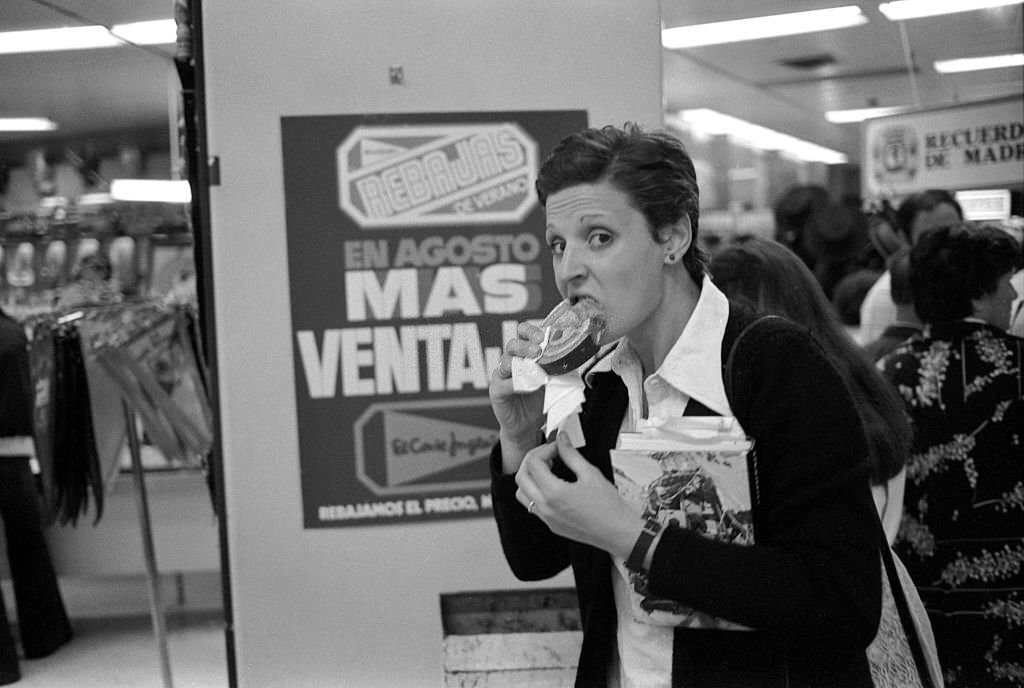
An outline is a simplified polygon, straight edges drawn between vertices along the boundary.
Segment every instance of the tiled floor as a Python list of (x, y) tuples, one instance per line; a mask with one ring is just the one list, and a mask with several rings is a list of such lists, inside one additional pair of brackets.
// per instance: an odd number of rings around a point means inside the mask
[[(144, 577), (94, 579), (61, 579), (61, 589), (75, 635), (71, 641), (49, 657), (21, 661), (22, 680), (12, 685), (16, 688), (166, 688), (162, 676), (160, 653), (149, 612), (148, 587)], [(161, 599), (164, 607), (171, 682), (174, 688), (224, 688), (228, 686), (224, 620), (221, 606), (219, 573), (168, 575), (161, 579)], [(7, 599), (13, 601), (9, 581), (3, 581), (2, 586)]]
[[(48, 658), (21, 661), (22, 680), (14, 685), (18, 688), (164, 688), (159, 652), (149, 617), (121, 617), (116, 619), (73, 620), (74, 636), (70, 642)], [(196, 614), (170, 615), (167, 619), (167, 635), (171, 682), (174, 688), (224, 688), (228, 686), (223, 621), (215, 614)]]

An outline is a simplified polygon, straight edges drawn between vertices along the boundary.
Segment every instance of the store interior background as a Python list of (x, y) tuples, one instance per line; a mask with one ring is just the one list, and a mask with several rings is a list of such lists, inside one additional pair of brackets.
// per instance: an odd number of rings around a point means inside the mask
[[(877, 3), (858, 3), (869, 21), (866, 25), (820, 33), (662, 51), (665, 121), (670, 127), (682, 122), (679, 111), (707, 108), (830, 148), (847, 156), (848, 163), (836, 165), (803, 162), (731, 140), (727, 135), (687, 137), (700, 166), (704, 226), (716, 232), (765, 231), (772, 221), (766, 213), (782, 192), (796, 183), (821, 183), (837, 198), (859, 195), (860, 123), (829, 123), (825, 112), (873, 107), (937, 108), (1021, 95), (1024, 81), (1020, 67), (948, 74), (937, 73), (933, 61), (1021, 52), (1021, 3), (903, 22), (891, 22), (877, 10)], [(0, 81), (5, 87), (0, 116), (46, 116), (60, 124), (56, 131), (41, 134), (0, 133), (0, 167), (7, 182), (0, 194), (5, 214), (46, 213), (26, 162), (29, 153), (42, 147), (58, 187), (51, 195), (72, 201), (91, 188), (67, 168), (82, 168), (79, 158), (89, 158), (105, 180), (127, 175), (165, 180), (182, 175), (177, 136), (180, 82), (171, 63), (174, 45), (159, 45), (0, 56)], [(0, 32), (74, 24), (76, 17), (106, 26), (173, 17), (174, 0), (125, 0), (61, 1), (8, 0), (0, 17)], [(662, 1), (662, 24), (671, 27), (741, 18), (751, 14), (750, 4), (739, 0)], [(767, 0), (756, 4), (757, 13), (765, 15), (831, 7), (840, 4), (811, 0)]]
[[(1024, 67), (942, 75), (932, 67), (935, 60), (1021, 52), (1024, 6), (1019, 4), (897, 23), (884, 18), (874, 3), (860, 2), (868, 24), (829, 32), (660, 52), (663, 122), (684, 137), (698, 165), (704, 235), (725, 241), (739, 233), (772, 234), (772, 203), (794, 184), (821, 184), (838, 201), (860, 201), (861, 124), (827, 122), (827, 111), (887, 106), (927, 109), (1013, 96), (1024, 99)], [(180, 179), (185, 175), (181, 145), (181, 82), (173, 65), (174, 44), (43, 53), (0, 54), (0, 117), (46, 116), (59, 124), (55, 131), (44, 133), (0, 133), (0, 240), (6, 249), (29, 232), (39, 234), (56, 230), (109, 239), (112, 232), (173, 249), (178, 256), (193, 240), (186, 204), (78, 204), (84, 194), (104, 191), (106, 182), (115, 178)], [(152, 456), (148, 481), (158, 560), (164, 575), (164, 600), (169, 610), (222, 610), (220, 534), (203, 471), (196, 466), (170, 466)], [(139, 529), (130, 478), (126, 473), (114, 483), (106, 512), (100, 523), (50, 529), (51, 546), (61, 578), (87, 592), (68, 599), (71, 617), (145, 615), (148, 611)], [(0, 32), (73, 25), (79, 20), (106, 26), (173, 17), (173, 0), (4, 0), (0, 18)], [(681, 111), (708, 108), (844, 153), (848, 162), (837, 164), (800, 160), (774, 150), (761, 150), (727, 135), (708, 135), (691, 129)], [(738, 18), (749, 15), (754, 4), (740, 0), (661, 1), (659, 12), (665, 27)], [(768, 0), (755, 4), (759, 15), (835, 6), (820, 0)], [(7, 281), (0, 279), (0, 301), (8, 311), (35, 307)], [(610, 29), (607, 35), (586, 37), (617, 50), (629, 50)], [(384, 50), (375, 68), (385, 70), (399, 50)], [(158, 299), (170, 286), (150, 280), (144, 286)], [(5, 562), (0, 557), (0, 574), (8, 600), (12, 599)], [(1013, 190), (1019, 208), (1024, 181)], [(277, 139), (250, 145), (280, 147)], [(406, 70), (415, 69), (415, 57), (407, 57)], [(568, 46), (552, 58), (572, 55)], [(409, 111), (429, 110), (409, 102)]]

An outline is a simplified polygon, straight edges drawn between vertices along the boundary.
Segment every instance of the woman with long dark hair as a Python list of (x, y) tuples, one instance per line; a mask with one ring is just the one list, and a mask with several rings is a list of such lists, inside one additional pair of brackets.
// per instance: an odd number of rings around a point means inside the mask
[(904, 466), (909, 454), (911, 431), (900, 397), (876, 369), (869, 357), (848, 334), (815, 278), (795, 253), (779, 243), (767, 239), (749, 238), (721, 250), (711, 262), (710, 270), (715, 284), (728, 296), (760, 312), (784, 317), (806, 328), (822, 347), (832, 363), (839, 371), (855, 402), (865, 431), (871, 468), (871, 482), (876, 504), (890, 543), (894, 540), (900, 524), (905, 478)]

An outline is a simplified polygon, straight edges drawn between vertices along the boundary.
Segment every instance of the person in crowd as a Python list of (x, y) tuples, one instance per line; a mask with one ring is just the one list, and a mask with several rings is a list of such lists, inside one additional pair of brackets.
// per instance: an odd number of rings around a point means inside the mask
[(853, 340), (860, 345), (860, 307), (868, 291), (880, 276), (880, 272), (868, 269), (857, 269), (843, 276), (836, 285), (832, 295), (831, 304), (843, 327)]
[(1016, 336), (1024, 337), (1024, 218), (1017, 216), (1013, 216), (1000, 226), (1005, 229), (1018, 241), (1021, 248), (1021, 266), (1011, 279), (1011, 283), (1018, 295), (1011, 305), (1010, 323), (1007, 331)]
[[(661, 686), (730, 685), (871, 686), (865, 649), (877, 632), (881, 602), (878, 523), (868, 484), (868, 450), (857, 408), (837, 370), (806, 329), (782, 318), (762, 318), (728, 299), (706, 275), (706, 259), (698, 247), (698, 188), (692, 160), (677, 138), (629, 124), (582, 130), (563, 139), (543, 162), (535, 187), (543, 207), (556, 287), (571, 302), (588, 299), (606, 315), (605, 346), (581, 374), (586, 382), (580, 421), (586, 445), (576, 449), (564, 429), (544, 429), (556, 439), (546, 442), (540, 432), (544, 391), (517, 392), (512, 379), (513, 360), (539, 356), (544, 333), (528, 322), (518, 324), (518, 336), (507, 342), (490, 380), (490, 400), (499, 425), (499, 440), (491, 454), (492, 498), (502, 548), (513, 573), (522, 580), (548, 579), (571, 565), (579, 597), (583, 638), (575, 686)], [(615, 487), (609, 455), (621, 432), (633, 431), (641, 418), (731, 415), (756, 442), (753, 545), (716, 541), (673, 523), (645, 520)], [(652, 595), (752, 630), (738, 631), (650, 624), (631, 614), (634, 574)]]
[(1011, 284), (1018, 295), (1011, 305), (1010, 309), (1011, 313), (1007, 330), (1015, 336), (1024, 337), (1024, 217), (1017, 215), (1013, 215), (1006, 219), (995, 221), (984, 221), (982, 224), (1000, 229), (1013, 237), (1021, 248), (1021, 269), (1017, 270), (1011, 278)]
[[(27, 340), (23, 327), (0, 309), (0, 517), (3, 521), (8, 560), (15, 596), (21, 645), (25, 658), (37, 658), (49, 655), (71, 638), (71, 631), (43, 531), (42, 507), (31, 469), (31, 458), (34, 454), (33, 429), (34, 401)], [(19, 656), (16, 643), (10, 629), (2, 594), (0, 594), (0, 686), (20, 680)]]
[(110, 258), (98, 251), (82, 258), (73, 275), (73, 280), (58, 291), (54, 307), (59, 310), (88, 305), (100, 305), (118, 303), (123, 299), (118, 285), (113, 281), (113, 270)]
[(891, 298), (896, 308), (896, 319), (886, 327), (882, 334), (875, 340), (866, 344), (865, 350), (871, 359), (876, 362), (910, 337), (920, 332), (922, 325), (914, 309), (913, 300), (910, 284), (910, 246), (904, 246), (891, 256), (887, 264), (887, 269), (890, 275)]
[(797, 185), (787, 190), (774, 204), (775, 239), (792, 250), (806, 263), (830, 300), (836, 286), (843, 277), (855, 269), (857, 258), (869, 243), (866, 217), (862, 213), (832, 199), (827, 189), (817, 185)]
[(777, 242), (760, 239), (749, 239), (722, 250), (711, 261), (710, 272), (714, 282), (731, 300), (745, 304), (759, 312), (782, 316), (806, 328), (821, 346), (850, 389), (866, 432), (871, 470), (870, 479), (877, 509), (890, 543), (894, 540), (901, 520), (905, 474), (904, 466), (909, 454), (911, 430), (900, 398), (842, 326), (834, 310), (811, 273), (794, 253)]
[(910, 276), (914, 305), (925, 328), (880, 360), (881, 371), (901, 394), (914, 431), (911, 459), (908, 464), (904, 519), (896, 545), (922, 596), (930, 617), (947, 687), (1019, 685), (1024, 675), (1024, 625), (1020, 623), (1024, 591), (1024, 345), (1024, 341), (1005, 332), (1014, 291), (1009, 281), (1021, 258), (1014, 240), (999, 229), (961, 225), (928, 231), (919, 237), (910, 252)]
[[(929, 229), (957, 224), (964, 220), (961, 207), (952, 194), (942, 189), (930, 189), (907, 197), (899, 204), (895, 214), (896, 231), (906, 245), (911, 246), (921, 234)], [(861, 342), (871, 342), (881, 336), (887, 326), (898, 319), (897, 310), (891, 295), (891, 274), (886, 270), (869, 291), (861, 305)]]
[(1020, 337), (1024, 337), (1024, 267), (1011, 278), (1011, 283), (1018, 295), (1018, 296), (1011, 305), (1011, 309), (1010, 324), (1008, 330), (1011, 334)]
[(887, 262), (892, 255), (907, 244), (902, 234), (896, 230), (898, 223), (896, 219), (896, 211), (889, 199), (884, 197), (870, 201), (863, 209), (867, 219), (869, 243), (864, 247), (857, 260), (859, 267), (876, 270), (880, 273), (885, 271)]

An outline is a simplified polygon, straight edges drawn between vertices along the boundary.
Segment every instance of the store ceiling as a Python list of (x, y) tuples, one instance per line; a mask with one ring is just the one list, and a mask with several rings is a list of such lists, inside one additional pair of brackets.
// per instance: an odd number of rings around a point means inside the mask
[[(941, 106), (1024, 94), (1024, 71), (1021, 67), (941, 76), (931, 67), (934, 60), (1023, 51), (1024, 4), (907, 21), (903, 27), (914, 67), (914, 85), (909, 75), (900, 25), (889, 21), (877, 11), (877, 2), (858, 2), (870, 20), (869, 24), (830, 32), (664, 52), (665, 101), (668, 109), (710, 108), (841, 150), (857, 161), (859, 124), (829, 124), (822, 115), (826, 110), (895, 105)], [(173, 45), (0, 56), (0, 116), (47, 116), (59, 122), (61, 130), (45, 136), (54, 140), (128, 129), (170, 130), (169, 115), (178, 85), (172, 61)], [(74, 25), (76, 20), (59, 10), (105, 25), (171, 17), (173, 0), (2, 0), (0, 31)], [(842, 0), (661, 0), (665, 27), (836, 6)], [(0, 152), (29, 139), (39, 140), (39, 135), (0, 134)], [(785, 62), (822, 57), (829, 63), (813, 68), (793, 67)]]
[[(857, 161), (860, 124), (831, 124), (824, 119), (825, 111), (880, 106), (916, 106), (932, 108), (1014, 95), (1024, 98), (1024, 67), (941, 75), (932, 68), (935, 60), (1022, 52), (1024, 37), (1024, 4), (904, 21), (906, 44), (912, 57), (914, 80), (912, 85), (900, 24), (889, 21), (878, 11), (876, 2), (857, 2), (870, 21), (865, 25), (833, 31), (664, 52), (665, 93), (667, 109), (707, 107), (840, 150)], [(662, 0), (663, 23), (667, 27), (837, 6), (850, 0)], [(785, 62), (818, 57), (830, 58), (835, 61), (812, 70), (789, 66)]]
[[(76, 139), (82, 135), (141, 129), (162, 131), (165, 142), (169, 135), (172, 95), (180, 88), (173, 65), (174, 44), (141, 47), (128, 46), (104, 49), (0, 55), (0, 116), (45, 116), (57, 122), (61, 128), (44, 136), (53, 140)], [(0, 31), (9, 31), (79, 25), (76, 16), (95, 24), (111, 25), (131, 22), (171, 18), (173, 9), (173, 0), (0, 0)], [(19, 142), (42, 139), (40, 134), (0, 133), (0, 151), (16, 147)], [(66, 9), (72, 16), (60, 13), (56, 8)]]

